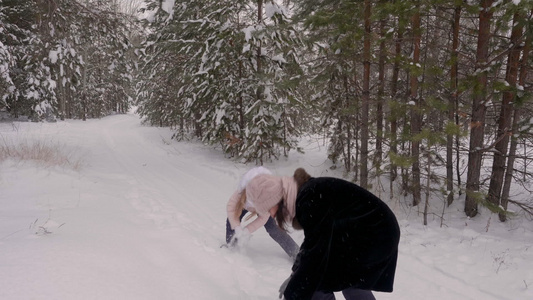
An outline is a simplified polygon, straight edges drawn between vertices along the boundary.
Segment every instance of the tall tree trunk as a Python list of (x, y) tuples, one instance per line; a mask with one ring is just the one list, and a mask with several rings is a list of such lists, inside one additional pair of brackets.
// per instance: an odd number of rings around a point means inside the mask
[(377, 171), (379, 172), (381, 168), (381, 165), (383, 149), (382, 149), (384, 129), (383, 106), (385, 90), (385, 64), (386, 56), (385, 31), (386, 19), (382, 18), (379, 23), (380, 39), (379, 52), (378, 75), (378, 92), (376, 112), (376, 127), (376, 152), (374, 158), (375, 166)]
[[(391, 100), (395, 103), (397, 99), (398, 83), (400, 68), (400, 63), (402, 46), (403, 34), (403, 27), (398, 19), (397, 29), (398, 27), (397, 35), (395, 41), (395, 50), (394, 54), (395, 56), (392, 75), (391, 78)], [(398, 117), (398, 113), (394, 110), (390, 110), (390, 152), (396, 154), (398, 153), (397, 144)], [(397, 167), (395, 163), (391, 163), (391, 198), (393, 194), (392, 191), (392, 184), (397, 177)]]
[(360, 176), (360, 185), (366, 189), (368, 186), (368, 157), (369, 149), (368, 151), (369, 133), (369, 113), (370, 91), (370, 68), (371, 34), (371, 8), (372, 2), (369, 0), (364, 0), (364, 25), (365, 29), (363, 55), (364, 66), (362, 99), (361, 124), (361, 153)]
[[(512, 103), (516, 95), (516, 91), (512, 90), (503, 92), (502, 103), (498, 123), (498, 128), (496, 137), (497, 141), (495, 147), (491, 177), (488, 194), (488, 201), (496, 206), (500, 205), (500, 198), (503, 184), (505, 169), (505, 165), (509, 140), (509, 134), (511, 130)], [(513, 45), (509, 52), (506, 71), (506, 81), (513, 90), (516, 87), (518, 72), (518, 68), (521, 50), (518, 46), (522, 35), (523, 27), (522, 22), (518, 22), (521, 17), (519, 13), (515, 13), (513, 17), (513, 22), (514, 26), (511, 33), (510, 44)]]
[[(245, 128), (245, 119), (244, 102), (242, 94), (239, 94), (238, 99), (238, 105), (237, 107), (239, 119), (238, 121), (239, 127), (239, 138), (243, 139), (244, 138)], [(239, 78), (243, 78), (242, 65), (241, 61), (240, 63), (239, 61)]]
[[(429, 204), (429, 200), (431, 192), (431, 176), (428, 175), (426, 181), (426, 185), (425, 198), (423, 216), (423, 223), (426, 227), (428, 224), (428, 217), (427, 219), (428, 214)], [(426, 168), (427, 174), (431, 174), (431, 168), (432, 164), (431, 151), (428, 149), (429, 150), (424, 153), (426, 154), (427, 164)]]
[(474, 84), (471, 119), (470, 130), (470, 140), (468, 160), (468, 166), (466, 186), (465, 214), (470, 217), (476, 216), (478, 212), (478, 208), (481, 168), (483, 153), (484, 131), (485, 125), (487, 86), (488, 78), (487, 71), (483, 71), (486, 67), (488, 61), (490, 40), (491, 36), (490, 30), (491, 26), (493, 0), (481, 0), (481, 9), (479, 13), (479, 26), (476, 57), (476, 69), (480, 72), (477, 76), (476, 81)]
[[(514, 163), (516, 156), (516, 152), (518, 141), (514, 136), (511, 140), (507, 164), (501, 198), (501, 205), (506, 212), (507, 210), (514, 167)], [(532, 43), (533, 45), (533, 36), (529, 34), (523, 49), (522, 59), (520, 63), (519, 85), (524, 86), (528, 77), (529, 59)], [(519, 129), (518, 123), (519, 123), (521, 112), (521, 108), (514, 104), (514, 114), (512, 124), (512, 134), (517, 134)], [(506, 214), (500, 213), (499, 218), (502, 222), (506, 221)]]
[[(360, 137), (360, 132), (356, 126), (353, 126), (353, 133), (354, 137), (355, 149), (354, 166), (359, 166), (360, 158), (360, 146), (359, 141), (361, 140)], [(354, 103), (356, 111), (355, 116), (354, 124), (358, 124), (360, 123), (359, 114), (358, 103)], [(354, 180), (358, 180), (356, 179), (359, 178), (359, 168), (355, 167), (354, 168)]]
[[(454, 18), (452, 26), (452, 30), (453, 34), (452, 39), (452, 43), (451, 60), (452, 64), (450, 73), (451, 93), (448, 106), (448, 122), (453, 124), (457, 113), (458, 97), (458, 56), (459, 36), (460, 22), (462, 6), (459, 3), (454, 10)], [(447, 198), (447, 204), (448, 206), (452, 204), (454, 200), (453, 183), (454, 183), (453, 168), (453, 147), (454, 135), (449, 133), (447, 136), (446, 159), (447, 181), (447, 189), (448, 193)]]
[[(346, 124), (346, 128), (344, 129), (346, 132), (346, 147), (345, 164), (345, 168), (347, 172), (351, 172), (352, 168), (352, 148), (351, 150), (352, 142), (352, 128), (353, 124), (349, 113), (346, 113), (341, 116), (344, 120), (344, 124)], [(348, 77), (345, 73), (343, 76), (343, 81), (345, 96), (345, 101), (344, 108), (349, 112), (351, 105), (349, 89), (350, 90)]]
[[(418, 92), (418, 70), (414, 74), (411, 70), (410, 79), (410, 100), (412, 104), (410, 113), (411, 119), (411, 124), (410, 128), (411, 132), (411, 138), (420, 133), (421, 129), (421, 101)], [(411, 144), (411, 155), (413, 159), (412, 170), (412, 183), (413, 205), (416, 206), (421, 202), (420, 171), (420, 141), (417, 139), (412, 139)], [(420, 11), (419, 3), (416, 3), (416, 11), (412, 18), (413, 40), (413, 58), (412, 60), (413, 68), (417, 69), (420, 63), (421, 26)]]
[[(258, 44), (256, 51), (257, 69), (257, 74), (260, 74), (262, 70), (261, 58), (262, 46), (261, 39), (260, 41), (259, 39)], [(263, 0), (257, 0), (257, 23), (258, 25), (262, 24), (263, 6)], [(260, 97), (259, 93), (257, 93), (257, 97), (259, 98)]]
[[(258, 43), (257, 51), (256, 55), (257, 63), (257, 75), (261, 76), (262, 68), (261, 60), (262, 44), (261, 40), (259, 40)], [(258, 6), (257, 11), (257, 24), (261, 24), (262, 22), (263, 8), (263, 0), (258, 0), (257, 3)], [(261, 166), (263, 165), (264, 145), (267, 142), (262, 139), (259, 143), (259, 161)], [(262, 99), (264, 95), (262, 94), (263, 90), (259, 90), (256, 92), (258, 100)], [(261, 84), (261, 82), (258, 87), (258, 89)]]

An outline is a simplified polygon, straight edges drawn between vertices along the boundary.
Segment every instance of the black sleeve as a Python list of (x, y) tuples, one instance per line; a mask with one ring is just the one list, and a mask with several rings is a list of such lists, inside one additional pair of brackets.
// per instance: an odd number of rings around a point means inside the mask
[[(328, 251), (327, 247), (329, 238), (327, 234), (321, 234), (320, 236), (316, 236), (312, 239), (305, 238), (292, 269), (292, 273), (291, 278), (284, 293), (285, 299), (290, 300), (294, 300), (311, 299), (314, 293), (319, 286), (327, 264)], [(324, 233), (328, 231), (320, 231)]]
[(296, 217), (300, 224), (303, 228), (305, 237), (295, 262), (292, 269), (292, 274), (284, 294), (285, 299), (290, 300), (296, 300), (311, 299), (314, 293), (320, 285), (327, 263), (328, 247), (331, 234), (331, 223), (328, 217), (328, 211), (327, 202), (322, 200), (320, 189), (314, 184), (314, 180), (310, 180), (298, 193), (296, 201)]

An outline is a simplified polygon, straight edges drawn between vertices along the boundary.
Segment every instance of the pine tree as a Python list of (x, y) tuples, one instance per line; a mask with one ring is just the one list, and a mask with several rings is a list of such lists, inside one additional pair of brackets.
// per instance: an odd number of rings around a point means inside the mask
[(524, 22), (521, 22), (523, 13), (519, 10), (515, 10), (514, 3), (510, 8), (513, 12), (510, 40), (512, 47), (509, 51), (506, 65), (505, 80), (505, 84), (502, 88), (503, 90), (499, 116), (497, 122), (498, 126), (496, 134), (496, 139), (494, 147), (496, 151), (494, 152), (491, 176), (488, 192), (488, 201), (496, 206), (501, 206), (501, 194), (503, 183), (508, 145), (510, 139), (512, 118), (513, 110), (512, 112), (513, 103), (516, 97), (516, 87), (518, 82), (519, 64), (520, 56), (522, 51), (520, 45), (524, 43), (523, 36), (523, 32)]
[[(195, 136), (207, 143), (222, 146), (227, 155), (241, 157), (246, 161), (262, 163), (264, 159), (278, 156), (282, 149), (293, 149), (297, 146), (293, 139), (295, 131), (290, 119), (297, 106), (289, 106), (289, 101), (297, 103), (297, 95), (290, 90), (289, 76), (297, 64), (296, 53), (291, 46), (297, 41), (296, 32), (289, 25), (283, 8), (271, 2), (266, 3), (263, 10), (247, 1), (175, 2), (168, 17), (158, 17), (158, 13), (164, 15), (160, 6), (153, 23), (154, 33), (146, 45), (151, 54), (146, 57), (146, 73), (167, 78), (168, 72), (157, 74), (152, 71), (162, 65), (165, 56), (183, 57), (181, 65), (172, 67), (177, 71), (172, 84), (175, 88), (178, 105), (172, 105), (164, 115), (171, 115), (193, 124)], [(155, 101), (166, 104), (166, 100), (144, 89), (141, 101), (141, 113), (150, 119), (159, 113), (153, 110)], [(143, 81), (146, 87), (153, 83)]]
[(297, 15), (307, 33), (307, 42), (313, 55), (309, 59), (309, 76), (315, 92), (310, 98), (319, 103), (323, 127), (327, 130), (331, 141), (328, 151), (329, 158), (336, 164), (341, 162), (346, 172), (355, 172), (353, 177), (357, 178), (359, 174), (359, 161), (360, 150), (359, 138), (360, 133), (358, 123), (360, 119), (361, 94), (359, 86), (359, 75), (358, 68), (363, 69), (361, 59), (363, 49), (360, 45), (365, 35), (363, 20), (363, 9), (356, 3), (349, 1), (327, 1), (318, 3), (303, 1), (295, 1), (298, 5)]
[(4, 18), (4, 32), (1, 36), (6, 39), (2, 42), (6, 48), (3, 56), (7, 58), (9, 69), (5, 69), (2, 73), (2, 77), (9, 85), (2, 96), (7, 111), (14, 117), (25, 116), (32, 118), (38, 118), (38, 112), (48, 109), (49, 105), (40, 100), (46, 98), (53, 102), (55, 95), (53, 89), (55, 87), (54, 82), (50, 80), (50, 70), (42, 62), (43, 53), (42, 49), (43, 41), (36, 30), (35, 19), (39, 19), (41, 15), (38, 7), (35, 7), (34, 2), (30, 0), (20, 1), (4, 0), (1, 7)]
[(37, 121), (46, 116), (58, 116), (62, 119), (77, 117), (81, 118), (102, 116), (112, 112), (119, 102), (123, 110), (127, 109), (130, 96), (123, 94), (130, 84), (131, 62), (124, 55), (131, 47), (127, 39), (128, 29), (125, 25), (125, 17), (112, 11), (112, 6), (105, 1), (31, 0), (14, 1), (4, 0), (1, 7), (5, 20), (5, 28), (9, 33), (6, 41), (2, 43), (9, 49), (13, 63), (8, 76), (12, 83), (9, 93), (2, 96), (7, 110), (14, 116), (25, 115)]
[(17, 92), (16, 87), (13, 81), (12, 74), (14, 73), (13, 69), (15, 68), (15, 54), (14, 50), (21, 37), (25, 34), (21, 28), (19, 28), (17, 24), (9, 22), (9, 14), (12, 13), (10, 7), (6, 3), (2, 3), (2, 8), (0, 8), (0, 28), (1, 32), (0, 37), (0, 92), (1, 90), (0, 99), (0, 110), (8, 108), (8, 104), (7, 99)]

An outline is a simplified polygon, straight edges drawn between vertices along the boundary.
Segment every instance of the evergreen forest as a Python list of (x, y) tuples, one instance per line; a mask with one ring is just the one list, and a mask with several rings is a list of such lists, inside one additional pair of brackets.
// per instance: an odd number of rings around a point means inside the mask
[(515, 188), (531, 192), (533, 153), (533, 0), (232, 0), (0, 0), (0, 119), (48, 122), (69, 119), (83, 120), (128, 112), (133, 106), (146, 124), (171, 128), (175, 140), (197, 140), (221, 150), (229, 159), (258, 165), (290, 155), (290, 151), (299, 151), (301, 137), (313, 136), (327, 141), (329, 158), (333, 167), (342, 170), (347, 178), (372, 191), (385, 182), (392, 198), (401, 195), (422, 212), (426, 224), (428, 213), (438, 213), (438, 208), (429, 209), (430, 201), (448, 206), (460, 200), (466, 216), (475, 217), (481, 205), (488, 208), (503, 222), (516, 213), (533, 218), (533, 199), (515, 198)]

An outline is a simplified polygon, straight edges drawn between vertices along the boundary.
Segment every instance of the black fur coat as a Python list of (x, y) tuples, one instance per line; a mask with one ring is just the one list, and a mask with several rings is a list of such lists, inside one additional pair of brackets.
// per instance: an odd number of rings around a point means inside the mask
[(311, 178), (300, 186), (296, 200), (295, 218), (303, 229), (305, 237), (293, 268), (293, 272), (284, 293), (285, 299), (292, 300), (303, 300), (310, 299), (315, 291), (339, 291), (349, 287), (386, 292), (392, 292), (397, 259), (400, 232), (396, 217), (386, 204), (370, 192), (350, 182), (335, 178), (323, 177), (319, 178)]

